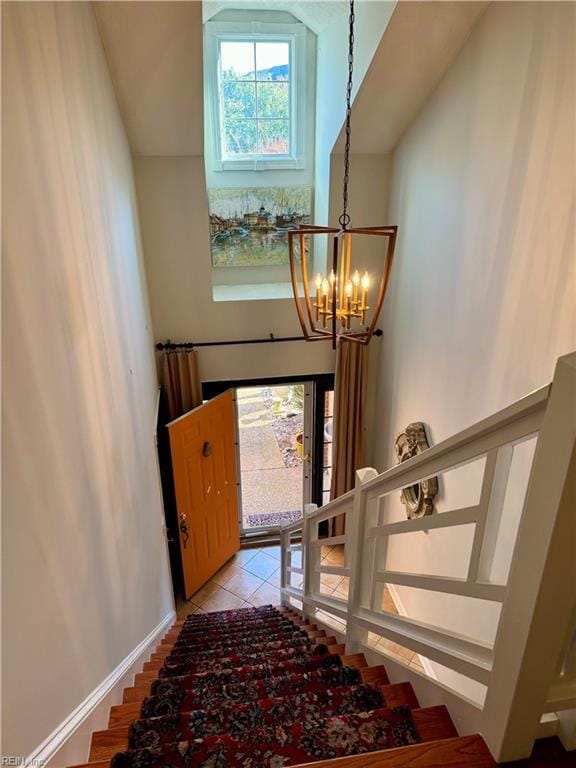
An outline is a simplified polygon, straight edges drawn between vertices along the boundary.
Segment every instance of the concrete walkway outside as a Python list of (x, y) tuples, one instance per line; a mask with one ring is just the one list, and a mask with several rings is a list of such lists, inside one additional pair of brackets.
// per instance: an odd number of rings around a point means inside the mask
[(243, 523), (245, 529), (267, 526), (275, 526), (297, 519), (301, 516), (303, 490), (303, 478), (302, 461), (297, 456), (295, 445), (295, 436), (302, 431), (303, 415), (301, 409), (286, 406), (286, 399), (289, 395), (289, 387), (258, 387), (238, 389), (237, 397), (239, 428)]

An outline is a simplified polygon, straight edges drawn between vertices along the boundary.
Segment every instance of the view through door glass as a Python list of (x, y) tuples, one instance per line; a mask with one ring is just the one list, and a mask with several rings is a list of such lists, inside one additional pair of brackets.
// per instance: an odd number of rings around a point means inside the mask
[(305, 384), (300, 383), (283, 385), (242, 387), (237, 389), (237, 403), (241, 483), (242, 529), (247, 532), (257, 529), (276, 527), (298, 519), (302, 516), (305, 454), (303, 449)]
[(330, 500), (330, 491), (332, 475), (332, 451), (334, 390), (326, 390), (323, 395), (322, 440), (322, 505), (327, 504)]

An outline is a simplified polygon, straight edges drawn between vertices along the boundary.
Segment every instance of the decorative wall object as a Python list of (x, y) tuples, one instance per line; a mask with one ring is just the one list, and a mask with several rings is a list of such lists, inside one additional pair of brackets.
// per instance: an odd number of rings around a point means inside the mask
[(214, 267), (269, 266), (288, 264), (288, 230), (309, 223), (312, 203), (312, 189), (308, 186), (288, 187), (236, 188), (215, 188), (208, 190), (209, 203), (212, 262)]
[[(418, 518), (430, 514), (434, 511), (434, 499), (438, 492), (438, 477), (432, 477), (414, 484), (402, 490), (400, 496), (402, 502), (405, 506), (408, 519)], [(417, 455), (430, 447), (425, 429), (425, 425), (421, 422), (415, 422), (409, 424), (397, 437), (395, 441), (395, 450), (399, 464)]]

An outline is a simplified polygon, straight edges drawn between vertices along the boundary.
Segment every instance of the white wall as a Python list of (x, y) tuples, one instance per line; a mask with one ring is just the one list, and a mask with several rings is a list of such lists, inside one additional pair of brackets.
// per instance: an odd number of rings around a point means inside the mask
[[(155, 340), (198, 341), (288, 335), (297, 335), (301, 333), (292, 299), (214, 302), (212, 296), (212, 276), (205, 169), (203, 151), (204, 137), (202, 121), (193, 123), (186, 141), (173, 142), (173, 132), (163, 129), (162, 121), (152, 121), (141, 94), (149, 93), (154, 101), (159, 78), (165, 95), (162, 105), (165, 122), (182, 121), (180, 102), (186, 99), (186, 112), (198, 116), (203, 114), (202, 27), (202, 4), (195, 2), (108, 3), (96, 2), (95, 9), (123, 115), (130, 132)], [(334, 357), (327, 345), (289, 344), (210, 348), (199, 351), (200, 376), (204, 379), (250, 378), (331, 371)], [(161, 67), (148, 88), (146, 78), (137, 83), (137, 74), (147, 74), (149, 50), (162, 50)], [(183, 74), (192, 82), (189, 92), (181, 88)], [(290, 280), (287, 265), (282, 280)]]
[[(346, 85), (348, 74), (348, 14), (338, 17), (318, 34), (317, 61), (317, 92), (315, 182), (315, 217), (317, 225), (328, 222), (330, 203), (330, 190), (333, 183), (330, 177), (330, 157), (344, 121), (346, 112)], [(355, 9), (355, 50), (353, 82), (353, 97), (356, 95), (395, 8), (397, 2), (374, 1), (357, 2)], [(361, 147), (353, 144), (352, 152), (361, 152)]]
[(157, 388), (130, 156), (91, 7), (88, 3), (41, 3), (3, 3), (3, 222), (4, 226), (3, 323), (3, 448), (4, 452), (2, 586), (3, 616), (3, 754), (26, 756), (32, 752), (168, 614), (172, 604), (153, 440)]
[[(399, 225), (398, 249), (382, 325), (384, 329), (378, 388), (382, 416), (373, 424), (374, 464), (381, 470), (394, 463), (393, 439), (410, 421), (425, 421), (434, 444), (550, 381), (556, 357), (576, 348), (574, 207), (575, 201), (574, 173), (575, 163), (574, 3), (492, 3), (438, 88), (397, 147), (393, 156), (389, 221)], [(490, 637), (495, 627), (489, 608), (466, 608), (459, 619), (444, 597), (398, 590), (409, 613), (428, 621), (439, 617), (468, 634)], [(456, 554), (462, 551), (462, 542), (451, 541), (452, 558), (426, 534), (417, 534), (418, 541), (405, 554), (404, 570), (434, 570), (456, 567)], [(452, 508), (469, 489), (466, 475), (444, 486), (442, 507)]]
[[(159, 340), (170, 338), (174, 341), (260, 338), (274, 332), (275, 336), (301, 335), (293, 299), (217, 302), (212, 300), (211, 261), (203, 159), (197, 155), (183, 158), (135, 157), (134, 162), (155, 337)], [(309, 344), (297, 342), (288, 344), (207, 348), (199, 351), (200, 376), (203, 380), (249, 378), (323, 372), (332, 370), (334, 356), (328, 344)]]
[[(132, 130), (135, 173), (155, 339), (178, 341), (260, 337), (269, 335), (297, 335), (301, 333), (292, 299), (213, 302), (205, 170), (201, 135), (196, 134), (176, 148), (171, 134), (147, 118), (141, 95), (131, 96), (129, 86), (134, 84), (137, 71), (145, 71), (150, 49), (163, 40), (162, 51), (174, 37), (176, 47), (171, 57), (164, 53), (159, 77), (165, 78), (167, 121), (180, 119), (175, 104), (186, 96), (180, 90), (182, 70), (189, 72), (196, 113), (203, 108), (196, 94), (201, 86), (197, 67), (189, 68), (193, 51), (198, 63), (202, 46), (202, 31), (198, 3), (96, 3), (96, 11), (126, 123)], [(315, 199), (325, 200), (319, 221), (325, 221), (328, 215), (330, 153), (343, 121), (347, 57), (347, 15), (339, 11), (331, 24), (318, 24), (318, 105), (316, 130), (321, 132), (322, 142), (316, 145), (316, 157), (322, 156), (326, 173), (319, 177), (314, 166)], [(202, 349), (199, 354), (200, 372), (203, 379), (279, 376), (332, 371), (335, 357), (327, 344), (289, 344), (214, 348)], [(390, 2), (361, 2), (357, 8), (357, 34), (356, 85), (361, 82), (395, 4)], [(283, 184), (290, 173), (291, 184), (311, 179), (310, 170), (283, 173)], [(239, 183), (253, 183), (254, 175), (238, 174)], [(309, 35), (309, 63), (313, 64), (313, 36)], [(145, 93), (146, 82), (140, 81), (137, 94)], [(176, 30), (187, 30), (186, 45)], [(278, 280), (289, 281), (288, 266)], [(153, 97), (158, 82), (155, 77), (150, 88)], [(174, 88), (168, 73), (176, 71)], [(241, 282), (258, 281), (253, 275)], [(226, 282), (225, 276), (218, 276), (218, 283)], [(226, 184), (232, 184), (227, 173)]]

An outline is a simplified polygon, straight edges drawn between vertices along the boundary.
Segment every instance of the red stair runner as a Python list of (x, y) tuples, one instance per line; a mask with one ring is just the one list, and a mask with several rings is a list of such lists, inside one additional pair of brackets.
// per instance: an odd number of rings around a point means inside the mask
[[(152, 688), (153, 696), (144, 699), (141, 712), (143, 717), (151, 717), (183, 711), (189, 711), (208, 706), (213, 710), (230, 702), (243, 703), (255, 700), (289, 695), (295, 691), (303, 692), (329, 686), (337, 686), (362, 683), (360, 672), (356, 669), (342, 667), (339, 657), (324, 656), (310, 659), (308, 663), (302, 666), (303, 672), (289, 671), (288, 664), (294, 670), (298, 669), (296, 662), (287, 662), (282, 666), (259, 665), (255, 667), (236, 670), (224, 670), (230, 674), (216, 682), (212, 676), (207, 678), (208, 685), (198, 681), (204, 676), (197, 676), (159, 680)], [(251, 669), (256, 671), (256, 677), (249, 676)], [(184, 681), (181, 688), (179, 681)]]
[(359, 670), (343, 666), (339, 656), (327, 655), (327, 646), (319, 645), (272, 606), (189, 616), (147, 697), (143, 702), (140, 717), (129, 729), (129, 750), (116, 754), (111, 768), (192, 768), (275, 768), (411, 745), (419, 741), (409, 709), (402, 707), (389, 709), (377, 687), (363, 683)]
[(265, 729), (269, 736), (273, 737), (275, 727), (281, 724), (285, 726), (292, 725), (313, 715), (318, 719), (336, 715), (376, 709), (384, 707), (384, 701), (377, 688), (371, 685), (328, 687), (318, 686), (316, 690), (311, 690), (291, 696), (256, 700), (245, 704), (228, 704), (212, 710), (204, 708), (162, 717), (136, 720), (130, 728), (129, 742), (131, 748), (154, 747), (163, 742), (197, 738), (217, 734), (226, 733), (236, 739), (249, 738), (255, 728)]

